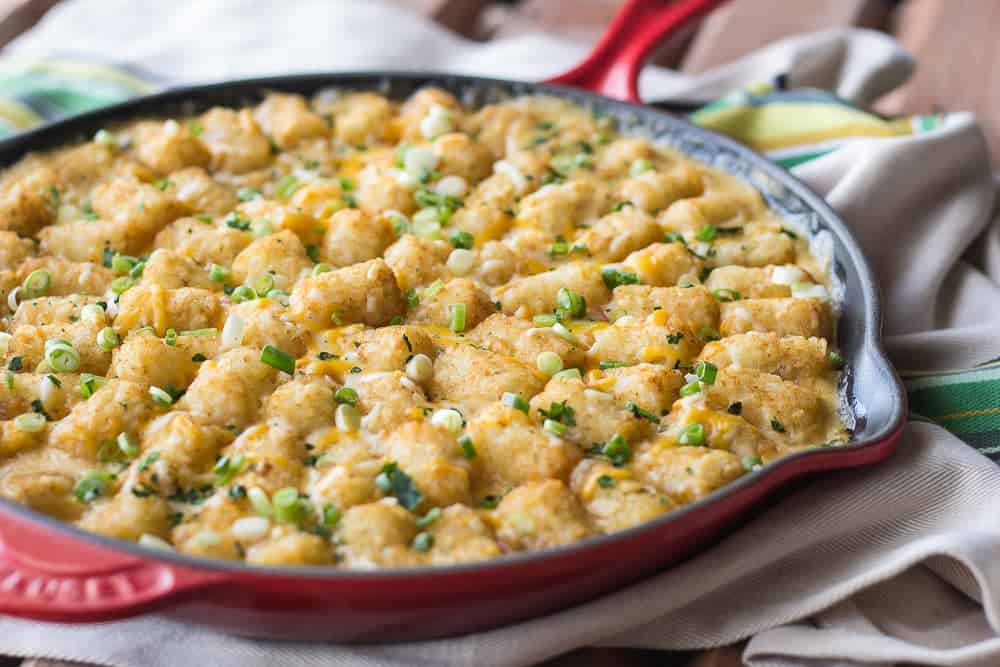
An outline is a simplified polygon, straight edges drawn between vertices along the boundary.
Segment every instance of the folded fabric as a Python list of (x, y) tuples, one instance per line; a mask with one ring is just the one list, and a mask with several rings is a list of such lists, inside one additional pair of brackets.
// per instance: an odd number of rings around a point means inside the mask
[[(550, 616), (466, 637), (413, 644), (357, 647), (262, 642), (228, 637), (156, 617), (90, 626), (59, 626), (0, 618), (0, 652), (139, 667), (186, 664), (241, 665), (523, 665), (591, 644), (677, 649), (705, 648), (753, 636), (745, 656), (751, 665), (839, 665), (908, 662), (949, 665), (1000, 663), (1000, 570), (993, 557), (1000, 547), (1000, 474), (995, 465), (937, 425), (917, 416), (909, 425), (898, 455), (876, 467), (827, 475), (786, 496), (700, 556), (613, 595)], [(854, 229), (879, 278), (885, 301), (887, 346), (895, 363), (907, 373), (914, 407), (953, 429), (975, 447), (993, 453), (1000, 393), (993, 389), (995, 365), (956, 373), (1000, 357), (1000, 337), (995, 336), (1000, 302), (1000, 236), (992, 219), (993, 187), (985, 142), (972, 116), (960, 113), (919, 120), (885, 121), (859, 108), (902, 82), (912, 69), (912, 60), (885, 34), (840, 29), (789, 39), (697, 78), (656, 70), (643, 75), (644, 95), (711, 102), (693, 117), (767, 151), (805, 151), (786, 164), (828, 200)], [(61, 4), (33, 31), (12, 44), (8, 52), (23, 61), (92, 60), (92, 54), (179, 82), (285, 71), (408, 67), (526, 78), (541, 78), (571, 64), (586, 48), (539, 35), (478, 45), (463, 41), (422, 19), (375, 2), (158, 2), (138, 17), (127, 0), (73, 0)], [(73, 44), (73, 54), (52, 49), (59, 44)], [(165, 26), (150, 36), (148, 25)]]

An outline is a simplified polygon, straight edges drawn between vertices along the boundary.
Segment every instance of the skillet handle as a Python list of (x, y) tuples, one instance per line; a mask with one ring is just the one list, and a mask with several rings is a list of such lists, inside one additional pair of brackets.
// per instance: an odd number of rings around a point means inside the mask
[(612, 98), (637, 103), (641, 102), (638, 92), (638, 77), (642, 66), (653, 47), (688, 24), (701, 18), (727, 0), (626, 0), (621, 7), (596, 45), (583, 61), (570, 70), (545, 82), (582, 88)]
[(20, 518), (8, 511), (0, 520), (0, 613), (42, 621), (76, 623), (99, 622), (131, 617), (167, 605), (178, 598), (219, 582), (225, 577), (221, 574), (188, 569), (107, 549)]

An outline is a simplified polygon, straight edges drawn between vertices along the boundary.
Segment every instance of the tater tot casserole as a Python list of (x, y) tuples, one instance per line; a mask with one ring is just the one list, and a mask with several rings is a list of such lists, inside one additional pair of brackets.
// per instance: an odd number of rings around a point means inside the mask
[(312, 97), (271, 92), (258, 105), (166, 119), (143, 119), (100, 130), (91, 141), (27, 155), (0, 176), (0, 496), (93, 532), (179, 553), (265, 565), (329, 565), (365, 569), (465, 563), (554, 547), (636, 526), (682, 507), (785, 454), (847, 442), (837, 389), (841, 366), (827, 259), (769, 209), (754, 187), (647, 139), (620, 134), (612, 121), (559, 98), (527, 96), (469, 109), (444, 90), (424, 87), (400, 104), (374, 92), (324, 91)]

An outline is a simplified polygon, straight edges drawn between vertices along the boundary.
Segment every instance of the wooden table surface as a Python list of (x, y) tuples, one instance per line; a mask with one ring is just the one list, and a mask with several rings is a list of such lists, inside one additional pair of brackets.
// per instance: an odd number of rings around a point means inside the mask
[[(993, 0), (760, 0), (733, 0), (696, 27), (666, 43), (656, 57), (656, 63), (689, 72), (700, 72), (732, 60), (784, 36), (839, 26), (859, 26), (892, 33), (917, 57), (921, 65), (911, 82), (877, 102), (876, 110), (889, 114), (934, 112), (945, 109), (977, 112), (993, 152), (994, 165), (1000, 165), (1000, 80), (992, 77), (993, 63), (1000, 63), (1000, 2)], [(542, 30), (579, 41), (593, 41), (602, 31), (618, 5), (618, 0), (521, 0), (494, 2), (487, 0), (391, 0), (429, 17), (469, 39), (484, 41)], [(733, 667), (742, 664), (740, 644), (703, 652), (683, 653), (614, 649), (584, 649), (547, 661), (544, 667)], [(0, 47), (38, 21), (58, 0), (0, 0)], [(71, 667), (71, 663), (0, 656), (0, 667)]]

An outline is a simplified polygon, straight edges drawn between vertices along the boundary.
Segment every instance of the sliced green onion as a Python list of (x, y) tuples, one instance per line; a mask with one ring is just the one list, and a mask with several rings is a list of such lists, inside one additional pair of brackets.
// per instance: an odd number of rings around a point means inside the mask
[(631, 165), (629, 171), (629, 176), (637, 176), (654, 169), (654, 165), (651, 161), (644, 159), (636, 159)]
[(156, 386), (150, 386), (148, 391), (154, 403), (167, 408), (173, 404), (174, 400), (170, 393)]
[(114, 478), (114, 475), (106, 471), (100, 470), (92, 470), (87, 472), (79, 479), (74, 488), (74, 495), (81, 503), (89, 503), (105, 494), (108, 486)]
[(597, 480), (599, 487), (606, 489), (614, 488), (616, 485), (616, 479), (608, 475), (601, 475)]
[(112, 258), (111, 263), (111, 268), (115, 273), (127, 275), (138, 262), (137, 258), (116, 253)]
[(472, 248), (474, 244), (474, 238), (472, 234), (466, 231), (455, 229), (449, 235), (449, 240), (455, 248), (465, 249), (467, 250)]
[(428, 511), (424, 516), (417, 520), (415, 525), (419, 529), (425, 528), (433, 524), (439, 520), (442, 515), (442, 511), (440, 508), (436, 507)]
[(718, 368), (713, 364), (705, 361), (699, 361), (694, 367), (694, 373), (700, 380), (706, 384), (714, 384), (716, 380)]
[(49, 290), (51, 283), (51, 274), (46, 269), (38, 269), (31, 272), (25, 279), (23, 283), (22, 288), (28, 298), (36, 298), (45, 295)]
[(695, 236), (696, 240), (704, 242), (712, 242), (716, 236), (717, 230), (716, 226), (712, 224), (706, 224), (699, 229)]
[(248, 202), (260, 198), (262, 195), (258, 189), (251, 187), (242, 187), (237, 192), (238, 199), (242, 202)]
[(533, 317), (533, 324), (538, 327), (551, 327), (558, 321), (557, 316), (553, 314), (541, 314)]
[(265, 491), (258, 487), (252, 487), (247, 490), (247, 496), (256, 514), (267, 517), (271, 516), (273, 512), (272, 504), (268, 495)]
[(569, 254), (570, 247), (567, 241), (557, 241), (549, 245), (549, 254), (553, 257), (564, 256)]
[(476, 254), (470, 250), (460, 248), (456, 248), (450, 253), (446, 263), (447, 269), (454, 274), (462, 276), (468, 274), (475, 267), (476, 261)]
[(45, 356), (45, 360), (49, 367), (57, 372), (74, 372), (80, 367), (80, 354), (66, 341), (59, 340), (46, 342)]
[(602, 370), (606, 370), (616, 368), (626, 367), (629, 365), (624, 362), (616, 360), (605, 360), (599, 362), (599, 368)]
[(548, 351), (543, 351), (536, 357), (536, 365), (539, 371), (549, 376), (553, 376), (563, 370), (564, 365), (561, 357), (554, 352)]
[(81, 319), (89, 323), (97, 323), (104, 322), (106, 314), (104, 308), (97, 304), (86, 304), (81, 310)]
[(218, 329), (213, 327), (204, 328), (191, 330), (183, 330), (178, 333), (181, 336), (208, 337), (212, 337), (218, 334)]
[(609, 289), (613, 289), (619, 286), (626, 285), (639, 284), (638, 274), (609, 267), (602, 268), (602, 278), (605, 284)]
[(274, 277), (270, 274), (263, 274), (255, 280), (253, 287), (258, 296), (262, 296), (268, 293), (272, 289), (274, 288)]
[(119, 345), (120, 341), (118, 334), (110, 327), (103, 327), (98, 333), (96, 339), (97, 345), (103, 350), (110, 351)]
[(258, 219), (252, 221), (248, 227), (255, 238), (260, 238), (272, 234), (274, 231), (272, 224), (266, 219)]
[(425, 288), (422, 293), (421, 298), (426, 299), (432, 299), (440, 292), (444, 285), (443, 281), (441, 279), (437, 279)]
[(267, 298), (276, 301), (284, 306), (288, 306), (290, 302), (289, 298), (290, 296), (287, 291), (279, 289), (272, 289), (264, 296)]
[(434, 540), (433, 536), (425, 532), (420, 532), (415, 537), (413, 541), (413, 547), (416, 551), (423, 552), (427, 552), (434, 546)]
[(287, 175), (278, 183), (275, 189), (276, 196), (282, 199), (287, 199), (293, 195), (300, 186), (299, 179), (293, 175)]
[(359, 399), (358, 393), (353, 389), (349, 387), (342, 387), (337, 389), (334, 395), (335, 402), (338, 404), (347, 404), (352, 406), (356, 406)]
[(720, 288), (711, 291), (711, 293), (716, 300), (723, 302), (731, 302), (740, 300), (742, 297), (738, 291), (727, 288)]
[(117, 447), (126, 458), (130, 460), (137, 458), (140, 452), (139, 446), (131, 436), (125, 432), (121, 432), (116, 439)]
[(424, 382), (430, 379), (433, 374), (433, 361), (425, 354), (420, 353), (415, 355), (406, 363), (405, 370), (407, 377), (417, 382)]
[(211, 281), (219, 283), (227, 283), (231, 277), (231, 272), (229, 269), (213, 263), (209, 268), (209, 277)]
[(627, 411), (631, 413), (636, 417), (645, 419), (655, 424), (660, 424), (660, 418), (653, 413), (645, 409), (631, 401), (626, 401), (625, 407)]
[(247, 301), (253, 300), (257, 298), (256, 292), (250, 286), (242, 285), (235, 288), (230, 296), (232, 303), (237, 304)]
[(342, 432), (352, 433), (359, 430), (361, 423), (361, 419), (360, 414), (355, 406), (344, 403), (337, 405), (335, 413), (335, 424), (338, 430)]
[(462, 303), (454, 303), (456, 304), (451, 304), (450, 309), (451, 314), (449, 327), (452, 332), (457, 333), (461, 333), (465, 331), (466, 321), (466, 304)]
[(278, 370), (286, 373), (290, 375), (294, 374), (295, 366), (295, 361), (293, 357), (287, 353), (271, 345), (265, 345), (260, 356), (260, 361)]
[(700, 330), (699, 334), (702, 339), (706, 341), (712, 341), (721, 339), (721, 334), (717, 329), (710, 327), (704, 327)]
[(846, 365), (846, 360), (839, 352), (835, 351), (830, 351), (828, 355), (828, 360), (831, 367), (835, 370), (839, 370), (843, 369)]
[(340, 512), (333, 504), (325, 504), (322, 509), (322, 521), (324, 525), (331, 527), (337, 524), (342, 516)]
[(431, 423), (444, 428), (451, 433), (456, 434), (460, 432), (464, 424), (464, 420), (461, 414), (457, 410), (451, 409), (442, 409), (434, 412), (431, 418)]
[(567, 426), (560, 422), (552, 419), (545, 419), (543, 423), (543, 429), (557, 436), (563, 436), (566, 432)]
[(227, 484), (246, 467), (246, 462), (245, 456), (240, 454), (233, 456), (222, 456), (216, 463), (213, 469), (215, 480), (215, 486), (220, 487)]
[(472, 440), (468, 434), (463, 434), (456, 440), (462, 449), (463, 455), (466, 459), (473, 459), (476, 457), (477, 453)]
[(87, 373), (83, 373), (80, 378), (80, 384), (79, 389), (80, 393), (83, 398), (88, 398), (94, 394), (97, 390), (107, 382), (107, 379), (103, 377)]
[(274, 511), (275, 518), (280, 522), (289, 523), (297, 523), (301, 517), (302, 506), (300, 502), (298, 489), (290, 487), (285, 487), (275, 492), (271, 501)]
[(442, 239), (442, 224), (436, 208), (424, 208), (417, 212), (412, 219), (412, 233), (419, 237), (434, 240), (438, 240)]
[(553, 332), (568, 342), (575, 343), (577, 340), (576, 336), (563, 324), (560, 322), (556, 322), (551, 328)]
[(112, 281), (110, 285), (111, 290), (115, 295), (120, 295), (135, 286), (136, 282), (134, 279), (126, 275), (127, 276), (120, 276)]
[(697, 379), (686, 384), (680, 389), (679, 394), (682, 397), (690, 396), (701, 392), (702, 388), (702, 383)]
[(312, 276), (315, 277), (320, 275), (324, 273), (330, 272), (334, 269), (328, 264), (324, 263), (319, 263), (314, 266), (312, 272)]
[(557, 373), (552, 377), (555, 379), (574, 379), (578, 380), (582, 379), (582, 374), (579, 368), (570, 368), (561, 371)]
[(757, 456), (745, 456), (742, 460), (743, 467), (746, 471), (750, 472), (760, 468), (763, 464), (761, 457)]
[(528, 414), (530, 407), (528, 402), (518, 394), (510, 392), (504, 392), (502, 396), (502, 401), (503, 405), (514, 408)]
[(165, 333), (164, 338), (164, 343), (169, 346), (175, 346), (178, 336), (176, 329), (168, 328)]
[(630, 446), (626, 439), (619, 434), (615, 434), (602, 448), (601, 453), (609, 459), (617, 466), (623, 465), (632, 459), (632, 451)]
[(705, 442), (705, 431), (704, 426), (700, 423), (692, 423), (682, 429), (678, 437), (678, 443), (682, 445), (691, 446), (703, 446)]
[(17, 431), (35, 433), (44, 430), (46, 422), (44, 415), (34, 412), (19, 415), (13, 419), (14, 427)]
[(586, 311), (586, 300), (580, 295), (562, 286), (557, 293), (557, 305), (560, 310), (570, 317), (577, 318), (582, 317)]

